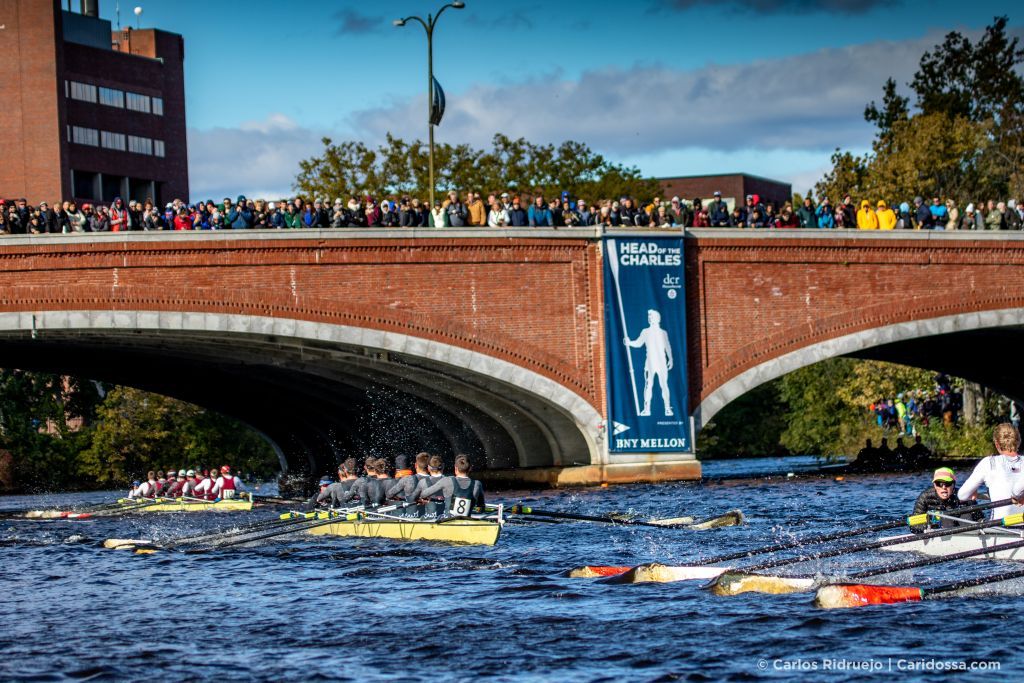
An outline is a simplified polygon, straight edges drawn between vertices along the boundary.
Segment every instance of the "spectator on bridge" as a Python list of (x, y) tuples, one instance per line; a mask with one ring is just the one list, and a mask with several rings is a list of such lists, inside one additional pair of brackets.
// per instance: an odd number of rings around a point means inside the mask
[(524, 227), (530, 225), (529, 220), (528, 211), (522, 207), (520, 195), (516, 195), (512, 199), (511, 207), (508, 211), (509, 217), (509, 225), (513, 227)]
[(126, 231), (128, 228), (128, 215), (122, 199), (116, 196), (109, 210), (110, 218), (110, 231), (115, 232)]
[(804, 228), (819, 228), (818, 224), (817, 207), (813, 204), (813, 200), (810, 197), (804, 198), (802, 206), (798, 209), (797, 214), (799, 222), (799, 227)]
[(673, 196), (668, 210), (673, 219), (675, 225), (683, 228), (692, 226), (692, 213), (685, 203), (677, 196)]
[(947, 217), (945, 225), (945, 230), (954, 230), (958, 229), (960, 222), (960, 213), (955, 201), (952, 199), (947, 199), (945, 202), (945, 206)]
[(467, 208), (459, 199), (456, 192), (452, 192), (445, 208), (446, 214), (447, 225), (451, 227), (466, 227), (469, 216)]
[(447, 211), (443, 208), (440, 200), (435, 200), (435, 207), (431, 210), (429, 218), (429, 227), (438, 228), (449, 227)]
[(775, 228), (795, 228), (799, 227), (799, 220), (793, 210), (791, 205), (787, 202), (779, 215), (775, 220)]
[(949, 215), (947, 207), (942, 203), (940, 198), (936, 196), (932, 198), (932, 204), (929, 208), (934, 220), (935, 225), (935, 229), (945, 229), (949, 219)]
[(740, 207), (735, 207), (730, 215), (730, 227), (741, 228), (747, 227), (744, 213)]
[[(109, 213), (106, 207), (99, 206), (92, 210), (92, 214), (90, 218), (90, 223), (93, 232), (108, 232), (111, 230)], [(90, 205), (86, 205), (88, 208)]]
[(182, 207), (178, 211), (173, 224), (173, 229), (177, 231), (186, 230), (193, 230), (193, 224), (188, 215), (186, 208)]
[(913, 220), (910, 211), (910, 205), (906, 202), (902, 202), (899, 206), (896, 215), (896, 222), (895, 229), (899, 230), (908, 229), (912, 229), (913, 225)]
[(488, 207), (484, 205), (479, 193), (474, 191), (467, 192), (467, 199), (466, 208), (468, 212), (468, 225), (481, 227), (487, 225), (488, 221)]
[(711, 227), (729, 227), (729, 213), (727, 204), (721, 197), (721, 192), (715, 191), (713, 200), (708, 207), (708, 214)]
[(896, 227), (897, 219), (895, 213), (889, 208), (884, 200), (878, 200), (876, 211), (878, 230), (892, 230)]
[(850, 194), (844, 196), (842, 205), (840, 207), (844, 215), (843, 223), (843, 227), (852, 228), (857, 227), (857, 209)]
[(380, 205), (380, 221), (379, 223), (381, 227), (390, 228), (399, 227), (399, 215), (392, 203), (388, 200), (383, 200)]
[(591, 226), (595, 224), (595, 216), (583, 198), (577, 200), (575, 212), (577, 216), (577, 223), (581, 226)]
[(708, 212), (702, 203), (702, 199), (698, 197), (693, 200), (693, 227), (698, 228), (702, 228), (709, 227), (710, 223)]
[(835, 224), (835, 228), (842, 229), (849, 227), (856, 227), (846, 223), (846, 214), (842, 205), (835, 208), (833, 215), (833, 219)]
[(867, 200), (862, 200), (860, 209), (857, 213), (856, 224), (858, 229), (865, 230), (876, 230), (879, 228), (877, 215), (870, 207), (870, 202)]
[(490, 227), (505, 227), (510, 224), (509, 213), (499, 202), (496, 197), (492, 202), (488, 213), (487, 224)]
[[(623, 196), (620, 200), (619, 215), (619, 219), (622, 226), (627, 227), (636, 227), (638, 210), (634, 205), (632, 198)], [(728, 215), (726, 210), (726, 226)]]
[(835, 212), (828, 198), (824, 197), (816, 210), (816, 216), (818, 227), (824, 229), (832, 229), (836, 227)]
[(534, 202), (530, 207), (528, 214), (528, 223), (530, 227), (552, 227), (552, 218), (551, 213), (542, 196), (538, 195), (534, 200)]
[(918, 230), (930, 230), (935, 228), (935, 219), (929, 207), (924, 205), (923, 198), (917, 195), (914, 200), (915, 211), (914, 220), (914, 227)]
[(1024, 224), (1024, 220), (1017, 208), (1016, 200), (1011, 199), (1006, 202), (1006, 209), (1004, 213), (1004, 220), (1005, 228), (1009, 230), (1021, 230)]
[(80, 233), (85, 231), (86, 218), (83, 212), (79, 209), (74, 201), (68, 202), (67, 217), (67, 221), (68, 231), (72, 233)]

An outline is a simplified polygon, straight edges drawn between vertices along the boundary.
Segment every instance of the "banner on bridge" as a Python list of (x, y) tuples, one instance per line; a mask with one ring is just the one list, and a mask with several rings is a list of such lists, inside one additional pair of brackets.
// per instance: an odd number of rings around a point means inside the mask
[(606, 334), (609, 450), (613, 452), (693, 452), (690, 429), (687, 389), (686, 332), (683, 250), (683, 238), (629, 238), (604, 239), (605, 326)]

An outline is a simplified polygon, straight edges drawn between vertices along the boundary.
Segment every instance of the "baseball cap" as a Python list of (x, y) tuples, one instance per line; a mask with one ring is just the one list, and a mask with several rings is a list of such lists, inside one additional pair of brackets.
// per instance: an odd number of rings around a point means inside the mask
[(721, 196), (721, 192), (720, 191), (716, 191), (712, 194), (715, 196)]
[(943, 467), (934, 471), (932, 481), (944, 481), (955, 482), (955, 473), (951, 468)]

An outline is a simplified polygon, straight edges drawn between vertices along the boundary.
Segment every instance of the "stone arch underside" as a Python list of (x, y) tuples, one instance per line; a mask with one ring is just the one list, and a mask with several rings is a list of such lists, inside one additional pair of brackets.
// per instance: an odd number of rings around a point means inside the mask
[(844, 356), (893, 362), (947, 373), (977, 382), (1013, 399), (1024, 402), (1024, 372), (1017, 371), (1020, 350), (1024, 348), (1024, 308), (1007, 308), (954, 314), (919, 320), (908, 321), (860, 331), (811, 344), (770, 359), (740, 373), (711, 392), (700, 404), (693, 416), (698, 429), (707, 424), (717, 412), (734, 400), (757, 386), (799, 369), (827, 359)]
[(406, 455), (425, 450), (448, 457), (463, 451), (488, 468), (563, 466), (601, 462), (598, 432), (603, 419), (589, 402), (557, 382), (509, 362), (450, 345), (397, 333), (324, 323), (247, 315), (153, 311), (43, 311), (0, 314), (0, 346), (6, 366), (71, 374), (136, 387), (186, 400), (243, 420), (265, 435), (284, 457), (284, 465), (316, 474), (329, 471), (340, 458), (353, 454)]

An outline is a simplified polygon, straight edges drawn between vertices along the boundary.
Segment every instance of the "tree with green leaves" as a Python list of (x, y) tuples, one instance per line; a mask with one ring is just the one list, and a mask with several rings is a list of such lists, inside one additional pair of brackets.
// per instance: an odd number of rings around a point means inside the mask
[(909, 87), (914, 97), (914, 110), (909, 109), (910, 98), (900, 93), (892, 77), (884, 84), (881, 104), (869, 103), (864, 112), (865, 119), (877, 127), (871, 153), (862, 159), (837, 149), (832, 158), (833, 169), (817, 184), (817, 192), (837, 195), (848, 192), (859, 198), (894, 200), (922, 194), (950, 197), (962, 204), (976, 200), (1024, 195), (1024, 77), (1021, 72), (1024, 54), (1018, 39), (1007, 33), (1008, 17), (996, 17), (976, 42), (956, 31), (947, 34), (943, 42), (923, 54)]
[[(437, 170), (437, 190), (507, 191), (553, 195), (562, 191), (592, 199), (632, 196), (646, 200), (661, 194), (657, 180), (643, 177), (638, 169), (612, 163), (580, 142), (566, 141), (558, 145), (540, 145), (496, 134), (490, 150), (478, 150), (466, 144), (452, 145), (443, 143), (435, 146), (435, 166)], [(294, 188), (306, 196), (327, 197), (409, 195), (426, 197), (428, 187), (426, 146), (420, 141), (407, 142), (388, 133), (384, 143), (375, 148), (353, 141), (336, 143), (327, 137), (323, 139), (324, 149), (321, 155), (300, 162), (300, 170)]]

